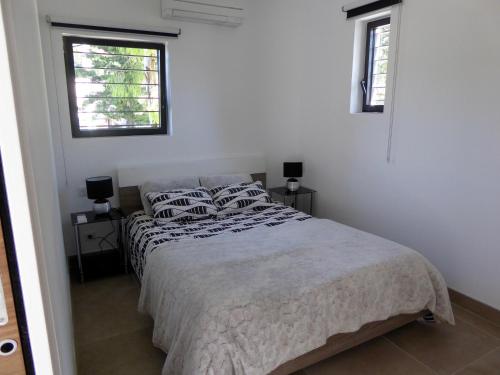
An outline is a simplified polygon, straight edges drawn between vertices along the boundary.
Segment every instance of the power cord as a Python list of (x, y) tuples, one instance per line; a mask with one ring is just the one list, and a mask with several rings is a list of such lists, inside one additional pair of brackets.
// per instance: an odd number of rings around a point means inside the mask
[(101, 253), (105, 251), (103, 247), (104, 243), (106, 243), (113, 249), (116, 247), (114, 243), (109, 240), (109, 237), (116, 233), (116, 229), (114, 223), (114, 222), (111, 217), (110, 215), (109, 217), (109, 221), (111, 225), (112, 229), (110, 232), (103, 236), (93, 236), (88, 238), (99, 240), (98, 245), (99, 249)]

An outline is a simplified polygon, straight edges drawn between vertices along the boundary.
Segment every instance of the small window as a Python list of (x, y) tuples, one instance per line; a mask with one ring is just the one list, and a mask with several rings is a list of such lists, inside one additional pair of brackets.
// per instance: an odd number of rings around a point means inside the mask
[(64, 47), (68, 93), (72, 131), (73, 137), (92, 137), (167, 134), (167, 100), (165, 48), (164, 44), (118, 40), (100, 39), (66, 36), (64, 40)]
[(386, 96), (387, 75), (389, 59), (390, 31), (390, 17), (367, 23), (365, 69), (365, 73), (364, 78), (361, 82), (363, 93), (363, 112), (383, 112)]

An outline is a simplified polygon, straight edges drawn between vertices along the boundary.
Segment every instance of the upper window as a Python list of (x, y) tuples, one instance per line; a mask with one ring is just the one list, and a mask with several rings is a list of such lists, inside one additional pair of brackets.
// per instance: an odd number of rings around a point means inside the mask
[(68, 93), (72, 131), (73, 137), (90, 137), (167, 134), (167, 101), (165, 45), (161, 44), (119, 40), (113, 40), (66, 36), (64, 40), (64, 47)]
[(365, 69), (364, 78), (361, 83), (363, 91), (363, 112), (383, 112), (386, 96), (387, 75), (389, 59), (390, 31), (390, 17), (367, 23)]

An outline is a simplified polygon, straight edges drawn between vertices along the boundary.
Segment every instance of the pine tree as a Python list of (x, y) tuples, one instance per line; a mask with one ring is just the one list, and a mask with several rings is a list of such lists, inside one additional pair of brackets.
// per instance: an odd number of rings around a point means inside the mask
[[(105, 46), (99, 46), (97, 51), (93, 45), (92, 53), (85, 53), (80, 58), (80, 63), (85, 61), (84, 65), (89, 69), (76, 69), (76, 78), (90, 79), (92, 83), (102, 84), (103, 89), (93, 94), (83, 102), (83, 109), (94, 104), (94, 119), (105, 117), (108, 125), (119, 124), (153, 124), (159, 127), (158, 96), (158, 61), (157, 50), (151, 49)], [(79, 65), (75, 56), (75, 65)]]

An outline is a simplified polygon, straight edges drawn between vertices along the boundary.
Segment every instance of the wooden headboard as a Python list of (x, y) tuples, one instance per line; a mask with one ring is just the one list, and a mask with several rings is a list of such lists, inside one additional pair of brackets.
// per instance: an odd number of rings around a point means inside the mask
[(265, 158), (261, 155), (245, 155), (241, 156), (220, 158), (192, 160), (172, 161), (157, 164), (130, 166), (118, 168), (118, 186), (120, 207), (126, 216), (136, 211), (143, 209), (139, 191), (139, 186), (145, 182), (165, 178), (170, 178), (190, 176), (199, 176), (220, 175), (244, 173), (250, 174), (255, 181), (261, 181), (266, 188), (266, 173), (261, 172), (266, 170), (266, 163)]
[[(119, 187), (119, 195), (120, 207), (123, 213), (127, 216), (135, 212), (143, 209), (143, 207), (140, 196), (139, 186), (131, 186), (129, 187)], [(254, 181), (261, 181), (266, 189), (266, 182), (267, 177), (266, 173), (255, 173), (250, 175)]]

